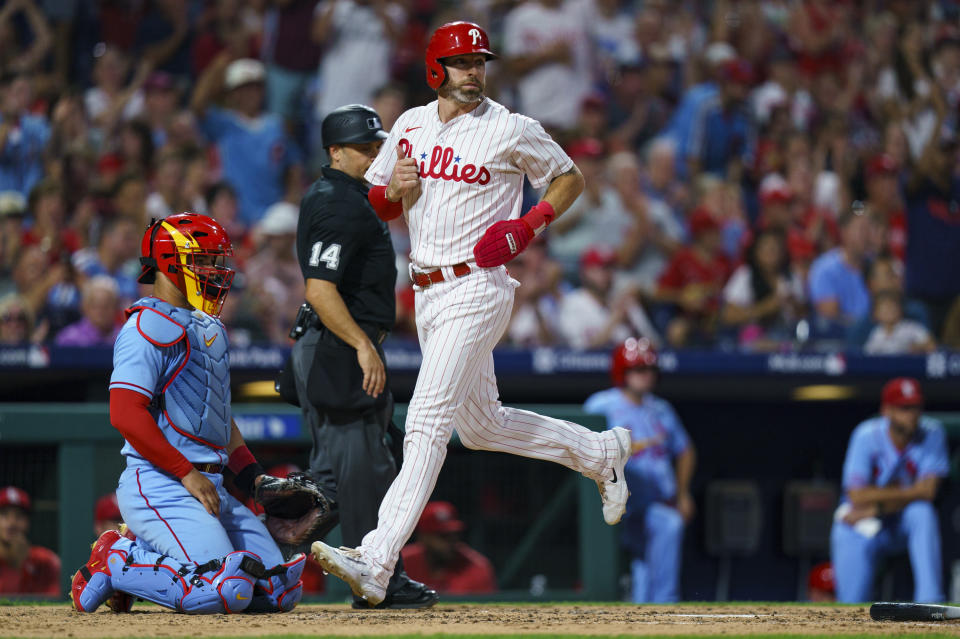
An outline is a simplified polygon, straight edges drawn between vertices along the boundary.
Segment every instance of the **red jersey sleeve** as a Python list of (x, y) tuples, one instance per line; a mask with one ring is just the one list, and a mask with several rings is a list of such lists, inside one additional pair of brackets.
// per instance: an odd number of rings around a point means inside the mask
[(138, 392), (120, 388), (115, 388), (110, 391), (110, 415), (111, 423), (142, 456), (156, 466), (180, 478), (184, 477), (193, 469), (193, 465), (176, 449), (167, 441), (148, 409), (150, 399)]

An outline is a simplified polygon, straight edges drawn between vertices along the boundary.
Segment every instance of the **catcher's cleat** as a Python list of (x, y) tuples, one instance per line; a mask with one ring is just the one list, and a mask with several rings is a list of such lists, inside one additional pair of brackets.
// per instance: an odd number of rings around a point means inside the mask
[(133, 606), (135, 599), (133, 596), (123, 592), (115, 591), (113, 595), (105, 602), (106, 606), (114, 613), (129, 613)]
[(386, 598), (386, 589), (375, 581), (373, 577), (374, 569), (362, 556), (358, 550), (342, 547), (336, 549), (320, 541), (315, 541), (311, 547), (311, 553), (325, 571), (343, 580), (348, 584), (355, 595), (365, 600), (372, 606), (379, 604)]
[(613, 466), (613, 474), (611, 479), (599, 481), (597, 483), (602, 501), (604, 521), (609, 525), (614, 525), (619, 522), (625, 511), (629, 492), (624, 472), (625, 465), (631, 456), (631, 438), (630, 431), (624, 428), (617, 427), (612, 430), (616, 438), (619, 448), (619, 455)]
[(422, 609), (431, 607), (437, 603), (440, 597), (437, 591), (424, 584), (408, 578), (397, 590), (388, 592), (385, 599), (379, 604), (372, 606), (365, 600), (355, 597), (352, 605), (352, 609)]
[[(112, 588), (108, 563), (108, 559), (112, 546), (123, 537), (118, 530), (111, 530), (103, 533), (93, 544), (91, 554), (86, 564), (79, 569), (73, 576), (71, 586), (70, 597), (74, 608), (80, 612), (93, 612), (103, 603), (112, 597), (116, 591)], [(132, 598), (130, 603), (132, 607)]]

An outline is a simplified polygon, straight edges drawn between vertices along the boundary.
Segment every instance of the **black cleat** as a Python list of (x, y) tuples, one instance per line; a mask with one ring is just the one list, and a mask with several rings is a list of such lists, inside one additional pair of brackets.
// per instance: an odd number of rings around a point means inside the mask
[(432, 607), (439, 601), (439, 594), (433, 589), (422, 583), (410, 579), (395, 591), (388, 592), (385, 599), (379, 604), (372, 606), (364, 600), (354, 597), (352, 609), (420, 609)]

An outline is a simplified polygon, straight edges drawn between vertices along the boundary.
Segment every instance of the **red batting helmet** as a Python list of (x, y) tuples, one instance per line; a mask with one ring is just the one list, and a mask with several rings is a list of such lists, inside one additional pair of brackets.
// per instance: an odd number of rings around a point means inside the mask
[(611, 376), (613, 383), (617, 386), (623, 386), (625, 382), (625, 373), (629, 370), (642, 367), (657, 367), (657, 353), (648, 339), (631, 337), (615, 350), (612, 355)]
[(474, 22), (458, 21), (441, 25), (432, 35), (426, 50), (426, 75), (428, 85), (435, 90), (439, 89), (446, 80), (446, 72), (441, 61), (444, 58), (453, 56), (478, 53), (486, 55), (487, 60), (498, 58), (490, 51), (488, 34)]
[(137, 281), (149, 284), (154, 282), (158, 271), (166, 276), (185, 296), (189, 304), (195, 308), (214, 316), (219, 316), (224, 301), (233, 281), (234, 271), (225, 264), (226, 258), (233, 255), (231, 242), (225, 230), (213, 219), (205, 215), (193, 213), (180, 213), (152, 222), (142, 238), (140, 261), (143, 267)]

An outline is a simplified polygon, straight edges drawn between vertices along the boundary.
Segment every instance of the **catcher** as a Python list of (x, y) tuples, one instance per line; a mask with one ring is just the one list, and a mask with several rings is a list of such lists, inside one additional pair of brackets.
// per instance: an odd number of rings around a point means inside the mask
[[(228, 342), (226, 332), (218, 317), (235, 273), (224, 263), (233, 251), (224, 228), (207, 216), (183, 212), (152, 223), (143, 236), (140, 283), (154, 283), (152, 296), (140, 299), (126, 311), (127, 320), (116, 340), (110, 390), (110, 420), (125, 438), (126, 470), (122, 473), (116, 493), (121, 513), (129, 531), (105, 531), (95, 542), (88, 562), (72, 577), (71, 596), (75, 610), (91, 613), (104, 603), (117, 612), (129, 611), (135, 596), (178, 611), (195, 613), (291, 611), (301, 599), (304, 554), (285, 561), (267, 527), (271, 527), (282, 540), (294, 543), (329, 516), (329, 505), (312, 482), (303, 478), (282, 479), (266, 475), (251, 454), (231, 416)], [(234, 473), (236, 485), (263, 505), (268, 514), (266, 526), (223, 487), (225, 467)]]

